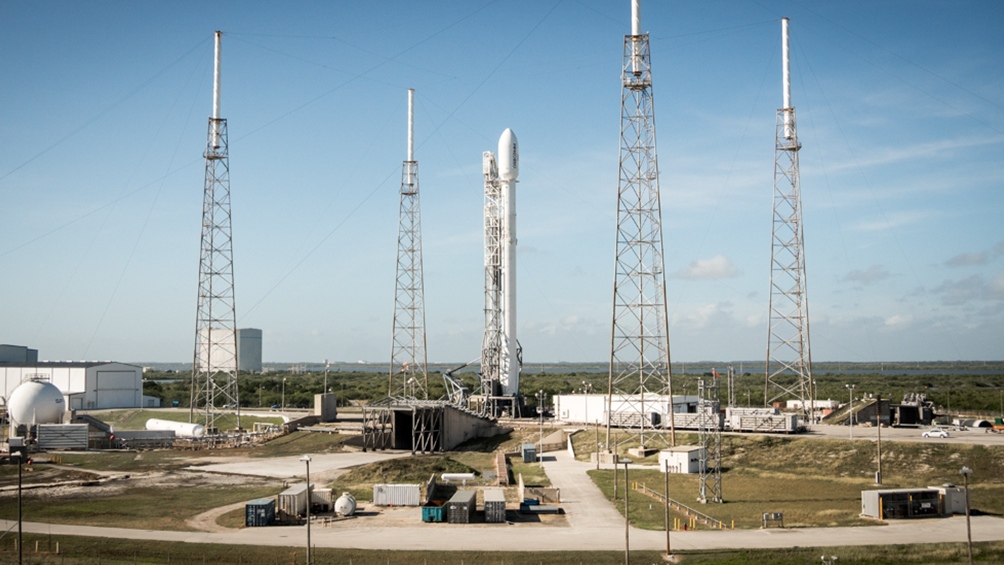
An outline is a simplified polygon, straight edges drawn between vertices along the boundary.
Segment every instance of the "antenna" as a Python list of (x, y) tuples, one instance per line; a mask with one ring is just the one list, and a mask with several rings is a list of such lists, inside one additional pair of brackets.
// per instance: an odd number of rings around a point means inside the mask
[[(215, 121), (220, 119), (221, 111), (221, 41), (222, 31), (215, 31), (215, 38), (214, 75), (213, 102), (213, 112), (212, 119)], [(212, 146), (215, 150), (220, 147), (220, 132), (218, 127), (214, 128)]]
[[(782, 75), (783, 91), (783, 99), (782, 108), (787, 109), (792, 108), (791, 97), (790, 63), (789, 48), (789, 18), (782, 18), (782, 59), (783, 71)], [(792, 139), (791, 117), (788, 112), (784, 112), (784, 135), (785, 139)]]

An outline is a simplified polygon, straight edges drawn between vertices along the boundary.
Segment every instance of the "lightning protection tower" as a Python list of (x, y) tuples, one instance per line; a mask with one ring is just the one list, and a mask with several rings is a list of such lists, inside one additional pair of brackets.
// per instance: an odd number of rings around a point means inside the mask
[(237, 409), (237, 426), (240, 427), (240, 406), (238, 392), (238, 367), (234, 289), (227, 120), (220, 117), (220, 95), (221, 31), (216, 31), (215, 36), (213, 115), (209, 119), (205, 163), (204, 197), (201, 242), (195, 351), (193, 363), (190, 411), (190, 422), (196, 422), (199, 412), (207, 430), (215, 429), (215, 421), (221, 409)]
[[(611, 451), (611, 426), (616, 425), (631, 430), (626, 439), (639, 438), (643, 451), (649, 441), (664, 442), (662, 431), (669, 427), (671, 444), (675, 445), (675, 428), (672, 409), (672, 392), (659, 185), (649, 43), (649, 35), (640, 33), (640, 0), (632, 2), (632, 34), (625, 37), (623, 54), (620, 153), (611, 353), (609, 372), (606, 448)], [(657, 425), (650, 416), (654, 412), (661, 412), (665, 416)]]
[(798, 153), (801, 147), (797, 137), (795, 110), (791, 102), (788, 18), (782, 18), (783, 107), (777, 110), (776, 122), (770, 287), (769, 324), (764, 402), (767, 407), (775, 400), (791, 398), (801, 401), (801, 410), (806, 423), (811, 421), (814, 394), (811, 373), (808, 305), (806, 287), (802, 213)]
[(700, 449), (700, 469), (698, 501), (702, 503), (712, 502), (723, 503), (721, 476), (721, 438), (722, 418), (719, 397), (719, 383), (716, 371), (712, 370), (713, 379), (710, 383), (702, 379), (698, 384), (699, 399), (698, 404), (698, 440)]
[(418, 170), (418, 164), (414, 156), (414, 89), (408, 89), (408, 115), (407, 158), (403, 163), (400, 193), (400, 213), (396, 269), (395, 309), (393, 320), (393, 338), (388, 391), (389, 396), (428, 399), (428, 385), (421, 228)]

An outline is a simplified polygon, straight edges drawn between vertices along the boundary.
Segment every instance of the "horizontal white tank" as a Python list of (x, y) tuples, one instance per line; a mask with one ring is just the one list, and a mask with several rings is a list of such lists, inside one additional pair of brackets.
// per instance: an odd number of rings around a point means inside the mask
[(441, 476), (442, 480), (448, 481), (457, 480), (472, 480), (476, 477), (474, 473), (443, 473)]
[(200, 424), (172, 421), (153, 418), (146, 421), (146, 429), (153, 431), (173, 431), (177, 437), (197, 438), (205, 436), (205, 427)]

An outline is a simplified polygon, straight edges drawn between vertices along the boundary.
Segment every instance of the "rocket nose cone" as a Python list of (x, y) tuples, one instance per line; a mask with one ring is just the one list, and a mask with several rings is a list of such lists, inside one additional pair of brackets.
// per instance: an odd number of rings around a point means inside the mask
[(503, 180), (511, 181), (516, 180), (519, 174), (519, 158), (518, 141), (514, 133), (511, 129), (507, 128), (503, 132), (499, 139), (498, 152), (498, 157), (499, 177)]

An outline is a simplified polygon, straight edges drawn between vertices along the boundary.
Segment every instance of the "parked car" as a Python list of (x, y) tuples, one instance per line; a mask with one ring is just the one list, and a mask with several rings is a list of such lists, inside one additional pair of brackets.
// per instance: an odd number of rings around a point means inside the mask
[(945, 438), (949, 437), (949, 432), (943, 429), (939, 428), (933, 428), (923, 432), (922, 436), (926, 438)]

